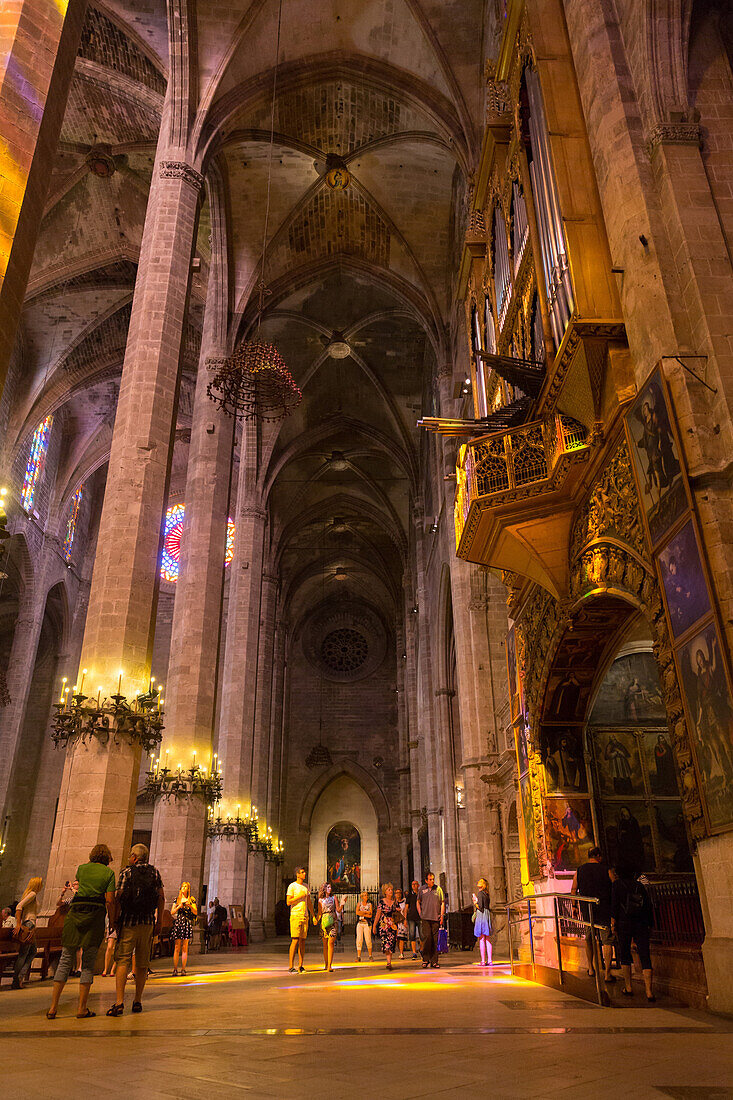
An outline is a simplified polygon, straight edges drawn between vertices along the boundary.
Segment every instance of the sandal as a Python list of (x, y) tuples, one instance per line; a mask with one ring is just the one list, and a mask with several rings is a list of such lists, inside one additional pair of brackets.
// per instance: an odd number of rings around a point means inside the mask
[(124, 1011), (124, 1004), (117, 1004), (115, 1003), (107, 1010), (106, 1015), (112, 1017), (118, 1017), (122, 1015)]
[(182, 969), (181, 972), (181, 976), (187, 976), (187, 973), (185, 969)]
[(620, 991), (622, 995), (629, 997), (633, 997), (634, 995), (633, 990), (628, 990), (624, 988)]
[(87, 1009), (85, 1013), (77, 1014), (76, 1019), (87, 1019), (95, 1017), (96, 1013), (92, 1011)]
[(172, 975), (174, 977), (179, 976), (179, 972), (177, 968), (174, 968)]
[(56, 1017), (56, 1011), (53, 1011), (53, 1012), (49, 1009), (46, 1014), (47, 1019), (50, 1020), (54, 1020)]

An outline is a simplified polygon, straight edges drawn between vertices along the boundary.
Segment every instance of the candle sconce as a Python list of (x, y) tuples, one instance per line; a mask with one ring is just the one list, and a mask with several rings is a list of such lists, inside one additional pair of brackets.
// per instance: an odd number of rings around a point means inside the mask
[(194, 764), (187, 769), (172, 769), (166, 766), (160, 767), (160, 759), (152, 762), (145, 778), (144, 796), (152, 802), (160, 798), (168, 800), (173, 798), (177, 801), (197, 795), (202, 797), (206, 805), (212, 807), (221, 797), (223, 786), (221, 772), (207, 773), (206, 769)]
[(138, 695), (131, 703), (119, 691), (110, 697), (102, 699), (100, 691), (95, 699), (85, 695), (80, 691), (54, 704), (55, 713), (52, 718), (52, 738), (55, 744), (67, 746), (71, 742), (79, 740), (86, 741), (95, 736), (103, 744), (109, 743), (110, 738), (118, 742), (123, 738), (139, 743), (148, 753), (161, 743), (164, 713), (161, 708), (157, 690)]
[(242, 817), (238, 809), (235, 819), (228, 815), (222, 819), (220, 809), (215, 818), (213, 807), (209, 810), (209, 819), (207, 825), (207, 835), (211, 840), (243, 838), (247, 839), (249, 850), (255, 850), (258, 834), (258, 821), (256, 812), (251, 816)]

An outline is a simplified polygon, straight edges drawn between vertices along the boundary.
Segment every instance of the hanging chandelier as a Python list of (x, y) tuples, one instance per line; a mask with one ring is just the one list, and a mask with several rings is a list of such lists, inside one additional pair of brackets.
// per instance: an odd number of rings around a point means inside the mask
[(273, 82), (266, 204), (258, 288), (259, 296), (255, 339), (241, 341), (231, 356), (212, 364), (214, 374), (207, 387), (208, 397), (227, 414), (242, 420), (281, 421), (302, 401), (302, 393), (292, 377), (276, 347), (260, 340), (260, 328), (265, 298), (269, 295), (265, 277), (270, 206), (277, 87), (279, 64), (283, 0), (279, 0), (274, 73)]
[(281, 421), (302, 401), (302, 392), (293, 379), (275, 345), (255, 340), (241, 342), (231, 357), (216, 362), (213, 368), (215, 372), (207, 388), (208, 397), (227, 414), (242, 420)]

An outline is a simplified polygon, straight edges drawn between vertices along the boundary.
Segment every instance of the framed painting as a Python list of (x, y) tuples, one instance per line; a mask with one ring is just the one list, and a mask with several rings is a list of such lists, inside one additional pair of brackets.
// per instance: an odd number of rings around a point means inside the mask
[(328, 880), (335, 891), (344, 892), (359, 890), (361, 883), (360, 877), (361, 859), (361, 835), (353, 824), (343, 821), (335, 824), (329, 831), (327, 838), (327, 858)]
[(547, 688), (547, 698), (548, 702), (545, 712), (545, 718), (551, 721), (573, 722), (582, 720), (586, 709), (592, 686), (592, 671), (587, 669), (554, 670), (548, 679)]
[(733, 824), (733, 702), (715, 621), (711, 621), (675, 651), (691, 736), (701, 780), (701, 788), (711, 829), (719, 831)]
[(656, 546), (687, 510), (689, 505), (685, 481), (665, 383), (661, 370), (657, 368), (644, 385), (626, 415), (626, 425), (634, 469), (639, 490), (639, 498), (651, 545)]
[(659, 858), (659, 870), (667, 872), (686, 873), (695, 870), (687, 838), (681, 801), (677, 799), (666, 802), (655, 802), (654, 809)]
[(666, 713), (662, 697), (657, 663), (652, 652), (643, 651), (618, 657), (606, 672), (592, 707), (589, 723), (593, 725), (635, 725), (642, 723), (666, 724)]
[(512, 721), (516, 720), (520, 710), (520, 700), (518, 670), (517, 663), (515, 629), (513, 625), (508, 630), (506, 642), (507, 669), (511, 715)]
[(589, 851), (595, 844), (593, 830), (590, 802), (589, 798), (545, 798), (543, 804), (548, 858), (555, 873), (574, 872), (583, 863), (587, 861)]
[(642, 768), (637, 739), (631, 730), (617, 729), (595, 730), (593, 736), (596, 770), (601, 796), (619, 797), (640, 796), (645, 795)]
[(621, 863), (632, 868), (635, 872), (654, 871), (656, 864), (649, 810), (644, 801), (639, 799), (613, 803), (602, 801), (605, 848), (610, 865)]
[(518, 774), (521, 775), (528, 771), (528, 755), (527, 732), (526, 725), (523, 716), (520, 716), (518, 721), (515, 726), (516, 749), (517, 755)]
[(587, 792), (587, 777), (580, 728), (542, 727), (540, 739), (541, 752), (545, 773), (545, 789), (548, 794), (577, 794)]
[(541, 874), (538, 854), (533, 799), (531, 781), (528, 771), (520, 779), (520, 787), (523, 827), (528, 874), (531, 879), (537, 879)]
[(668, 729), (662, 730), (645, 730), (642, 739), (642, 743), (651, 794), (657, 797), (673, 797), (678, 798), (680, 794), (677, 776), (677, 767), (672, 747), (669, 738)]
[(658, 564), (671, 632), (676, 641), (712, 610), (708, 585), (693, 520), (691, 516), (658, 553)]

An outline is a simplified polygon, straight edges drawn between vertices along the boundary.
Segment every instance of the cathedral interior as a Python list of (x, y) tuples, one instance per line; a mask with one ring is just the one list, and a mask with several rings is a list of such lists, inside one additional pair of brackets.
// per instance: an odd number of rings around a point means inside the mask
[(260, 949), (274, 944), (292, 868), (306, 866), (311, 887), (328, 881), (346, 900), (435, 875), (456, 929), (482, 876), (491, 895), (495, 951), (539, 983), (585, 968), (583, 936), (573, 931), (570, 890), (592, 847), (643, 876), (654, 906), (653, 964), (661, 993), (712, 1018), (733, 1014), (733, 336), (733, 10), (723, 0), (235, 0), (13, 0), (3, 25), (0, 112), (0, 906), (17, 901), (30, 877), (41, 876), (44, 917), (95, 843), (108, 844), (119, 872), (133, 844), (146, 844), (170, 900), (186, 880), (203, 908), (217, 896)]

